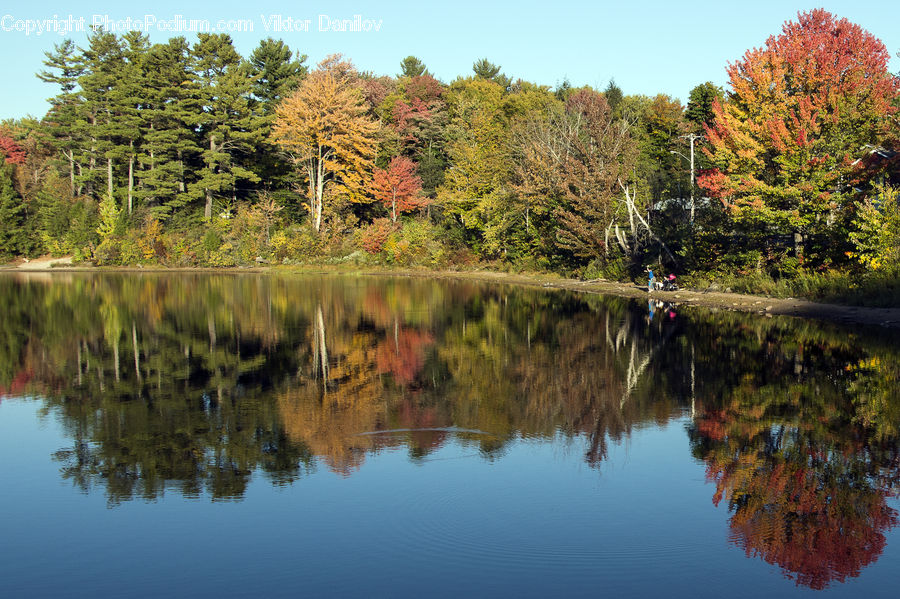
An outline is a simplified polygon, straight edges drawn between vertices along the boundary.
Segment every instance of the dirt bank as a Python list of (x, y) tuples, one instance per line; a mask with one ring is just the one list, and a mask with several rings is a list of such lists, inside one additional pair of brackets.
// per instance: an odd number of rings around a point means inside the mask
[(579, 281), (540, 275), (514, 275), (481, 271), (467, 272), (437, 272), (423, 273), (412, 271), (408, 272), (380, 272), (367, 274), (386, 274), (490, 281), (548, 288), (566, 289), (580, 292), (609, 294), (626, 297), (645, 299), (649, 296), (671, 303), (756, 313), (818, 319), (847, 324), (861, 324), (900, 328), (900, 308), (871, 308), (817, 303), (796, 298), (782, 299), (715, 291), (683, 290), (671, 292), (654, 291), (649, 295), (645, 287), (602, 280), (588, 281)]

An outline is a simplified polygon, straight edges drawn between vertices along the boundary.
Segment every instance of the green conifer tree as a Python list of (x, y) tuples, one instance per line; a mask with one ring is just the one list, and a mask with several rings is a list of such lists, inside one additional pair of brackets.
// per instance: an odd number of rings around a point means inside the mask
[(204, 219), (212, 218), (214, 198), (225, 198), (225, 204), (229, 206), (239, 195), (238, 184), (247, 181), (255, 183), (261, 179), (241, 161), (241, 155), (248, 156), (264, 135), (265, 119), (253, 112), (250, 96), (255, 79), (249, 64), (240, 57), (228, 35), (201, 33), (192, 49), (195, 76), (198, 82), (197, 95), (201, 108), (196, 121), (202, 148), (202, 161), (197, 173), (198, 179), (188, 187), (192, 198), (204, 200)]
[(7, 259), (21, 252), (25, 244), (24, 233), (25, 209), (21, 198), (15, 189), (13, 182), (12, 166), (3, 163), (3, 157), (0, 153), (0, 258)]

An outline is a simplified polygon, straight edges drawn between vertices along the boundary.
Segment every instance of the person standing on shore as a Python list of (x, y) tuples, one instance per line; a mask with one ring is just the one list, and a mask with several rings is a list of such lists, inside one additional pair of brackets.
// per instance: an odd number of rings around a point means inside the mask
[(648, 282), (648, 292), (652, 292), (655, 282), (653, 270), (648, 267), (647, 269), (649, 277)]

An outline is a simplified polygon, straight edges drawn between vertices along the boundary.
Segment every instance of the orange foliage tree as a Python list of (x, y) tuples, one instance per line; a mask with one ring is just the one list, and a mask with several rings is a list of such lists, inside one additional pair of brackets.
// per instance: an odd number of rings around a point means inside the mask
[(862, 178), (857, 160), (864, 145), (881, 143), (896, 107), (898, 80), (888, 70), (889, 53), (882, 42), (857, 25), (820, 9), (800, 14), (796, 22), (786, 22), (780, 35), (770, 37), (763, 48), (752, 49), (727, 68), (731, 90), (724, 103), (714, 102), (714, 123), (706, 128), (709, 145), (706, 151), (714, 167), (700, 177), (697, 183), (723, 204), (737, 225), (750, 235), (764, 236), (773, 233), (801, 235), (820, 234), (832, 241), (846, 240), (845, 226), (849, 223), (852, 187)]
[(276, 118), (272, 133), (275, 142), (290, 154), (295, 164), (299, 166), (308, 186), (307, 195), (312, 222), (316, 231), (320, 232), (326, 187), (333, 193), (345, 196), (352, 201), (362, 201), (365, 197), (365, 184), (374, 165), (378, 125), (368, 116), (363, 94), (358, 84), (358, 77), (352, 64), (331, 56), (303, 81), (297, 90), (276, 108)]

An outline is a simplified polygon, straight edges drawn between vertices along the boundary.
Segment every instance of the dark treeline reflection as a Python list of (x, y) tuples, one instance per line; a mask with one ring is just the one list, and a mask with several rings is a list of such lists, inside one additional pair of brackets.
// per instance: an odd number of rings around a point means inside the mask
[(152, 500), (167, 490), (222, 499), (240, 498), (253, 474), (285, 485), (321, 465), (346, 476), (362, 466), (368, 454), (389, 447), (405, 447), (412, 459), (422, 460), (451, 437), (492, 459), (517, 437), (561, 439), (581, 448), (588, 464), (601, 465), (610, 444), (635, 429), (688, 415), (693, 455), (706, 464), (716, 504), (725, 501), (730, 511), (731, 541), (751, 555), (775, 564), (800, 584), (820, 588), (854, 575), (877, 558), (897, 517), (886, 501), (897, 492), (900, 461), (898, 449), (900, 353), (888, 337), (856, 334), (817, 323), (665, 308), (618, 299), (469, 283), (367, 278), (200, 275), (58, 275), (0, 279), (0, 395), (33, 395), (60, 418), (72, 443), (56, 452), (62, 475), (86, 491), (99, 485), (113, 504), (138, 497)]

